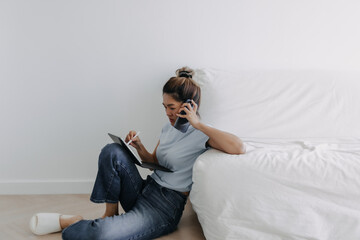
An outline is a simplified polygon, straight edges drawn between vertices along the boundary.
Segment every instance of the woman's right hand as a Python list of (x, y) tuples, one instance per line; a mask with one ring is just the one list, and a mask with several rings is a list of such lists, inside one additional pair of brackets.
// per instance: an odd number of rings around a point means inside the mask
[(128, 133), (128, 134), (125, 139), (126, 144), (127, 143), (132, 139), (132, 142), (129, 144), (133, 147), (137, 149), (139, 149), (141, 144), (141, 140), (140, 140), (139, 136), (138, 136), (134, 138), (133, 138), (136, 134), (136, 132), (132, 130)]

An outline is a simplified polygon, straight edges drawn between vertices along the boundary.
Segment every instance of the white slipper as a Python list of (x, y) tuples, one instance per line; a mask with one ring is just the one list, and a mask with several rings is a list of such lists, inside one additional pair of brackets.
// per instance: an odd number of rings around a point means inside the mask
[(67, 217), (72, 217), (72, 215), (62, 215), (58, 213), (38, 213), (34, 215), (33, 215), (29, 223), (30, 230), (35, 234), (38, 235), (44, 235), (52, 233), (59, 232), (62, 230), (60, 224), (60, 216)]

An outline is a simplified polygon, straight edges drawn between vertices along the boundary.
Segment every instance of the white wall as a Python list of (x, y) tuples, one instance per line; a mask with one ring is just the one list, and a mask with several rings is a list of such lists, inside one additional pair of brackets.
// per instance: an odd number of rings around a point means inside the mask
[[(140, 130), (143, 143), (152, 152), (158, 139), (161, 127), (167, 120), (162, 107), (161, 89), (166, 80), (173, 75), (176, 68), (186, 65), (193, 67), (213, 67), (225, 69), (326, 69), (355, 70), (360, 66), (360, 14), (360, 1), (348, 1), (242, 0), (173, 0), (105, 1), (73, 0), (69, 1), (23, 0), (0, 0), (0, 194), (43, 193), (89, 193), (97, 171), (97, 157), (102, 147), (110, 141), (107, 132), (125, 136), (130, 129)], [(142, 170), (142, 175), (149, 173)]]

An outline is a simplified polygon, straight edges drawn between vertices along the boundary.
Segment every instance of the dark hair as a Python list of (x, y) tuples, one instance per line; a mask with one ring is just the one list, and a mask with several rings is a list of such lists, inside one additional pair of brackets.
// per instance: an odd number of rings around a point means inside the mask
[[(197, 105), (199, 110), (200, 105), (201, 95), (201, 91), (200, 87), (192, 78), (194, 74), (193, 70), (187, 67), (184, 67), (176, 70), (176, 77), (171, 77), (165, 84), (163, 88), (163, 94), (165, 93), (171, 95), (175, 100), (180, 102), (184, 102), (188, 99), (193, 99)], [(199, 115), (198, 112), (197, 110), (197, 115)]]

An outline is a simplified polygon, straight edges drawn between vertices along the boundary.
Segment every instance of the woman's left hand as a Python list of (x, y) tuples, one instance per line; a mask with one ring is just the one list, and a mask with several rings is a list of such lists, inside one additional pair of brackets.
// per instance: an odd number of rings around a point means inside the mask
[[(198, 108), (198, 105), (192, 100), (191, 99), (193, 106), (192, 108), (190, 103), (183, 103), (180, 109), (179, 110), (179, 114), (178, 112), (177, 116), (182, 118), (186, 118), (189, 122), (194, 128), (197, 128), (197, 126), (200, 122), (200, 120), (196, 113)], [(181, 111), (185, 111), (186, 115), (181, 115), (180, 113)]]

